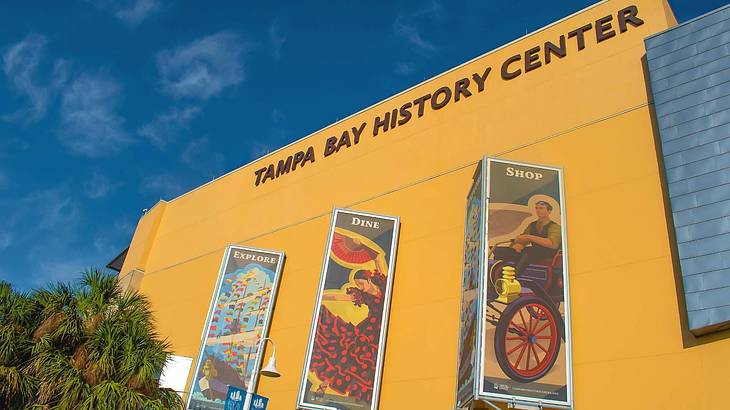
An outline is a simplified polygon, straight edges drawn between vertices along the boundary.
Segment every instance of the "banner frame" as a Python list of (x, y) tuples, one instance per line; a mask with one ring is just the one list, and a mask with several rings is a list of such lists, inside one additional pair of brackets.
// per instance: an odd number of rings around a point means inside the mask
[(339, 212), (363, 216), (392, 220), (394, 224), (393, 229), (393, 236), (391, 240), (391, 251), (388, 261), (388, 270), (386, 290), (383, 300), (384, 304), (382, 324), (378, 343), (381, 348), (378, 352), (375, 375), (375, 382), (373, 386), (373, 397), (370, 410), (377, 410), (379, 406), (379, 397), (382, 379), (382, 374), (391, 300), (392, 296), (393, 278), (395, 267), (400, 224), (400, 217), (389, 216), (343, 208), (334, 207), (331, 216), (331, 220), (324, 254), (316, 300), (314, 306), (308, 341), (302, 369), (302, 374), (295, 408), (301, 410), (339, 410), (333, 407), (308, 403), (304, 403), (305, 391), (309, 366), (312, 352), (314, 337), (319, 316), (319, 308), (322, 302), (322, 294), (325, 281), (325, 275), (329, 266), (330, 258), (330, 251)]
[[(532, 404), (541, 408), (545, 405), (565, 409), (570, 409), (574, 408), (573, 383), (572, 334), (569, 277), (567, 227), (567, 208), (565, 204), (564, 180), (562, 167), (550, 166), (510, 160), (487, 156), (484, 156), (482, 161), (485, 173), (484, 178), (486, 198), (484, 205), (484, 236), (485, 246), (488, 247), (488, 225), (489, 221), (488, 214), (490, 193), (490, 162), (496, 162), (556, 171), (559, 188), (561, 215), (561, 228), (564, 233), (561, 237), (562, 245), (562, 263), (564, 267), (563, 273), (564, 321), (565, 340), (564, 344), (566, 357), (566, 400), (562, 401), (546, 399), (538, 399), (529, 397), (495, 393), (484, 393), (484, 367), (485, 351), (482, 341), (484, 337), (483, 332), (484, 320), (486, 313), (483, 303), (486, 298), (487, 285), (483, 275), (480, 280), (479, 319), (480, 331), (477, 345), (479, 349), (478, 369), (476, 371), (479, 379), (475, 396), (477, 400), (489, 402), (494, 401), (506, 403), (515, 403)], [(482, 265), (485, 266), (488, 262), (488, 253), (484, 251)]]
[[(460, 323), (458, 335), (459, 339), (457, 354), (457, 367), (454, 409), (465, 409), (470, 407), (477, 397), (477, 366), (479, 362), (477, 354), (479, 353), (479, 338), (475, 336), (475, 345), (473, 346), (475, 353), (475, 362), (472, 367), (472, 388), (471, 397), (467, 398), (459, 407), (459, 367), (461, 360), (460, 354), (462, 350), (463, 341), (461, 339), (461, 323)], [(486, 197), (484, 189), (484, 165), (481, 160), (477, 162), (477, 167), (472, 178), (473, 182), (465, 198), (466, 200), (467, 210), (469, 205), (469, 199), (473, 190), (476, 185), (475, 177), (479, 174), (480, 204), (480, 215), (483, 219), (484, 202)], [(484, 269), (482, 264), (484, 248), (481, 245), (478, 250), (479, 268), (477, 283), (477, 295), (481, 295), (482, 278)], [(481, 334), (480, 314), (481, 308), (481, 298), (478, 296), (477, 303), (476, 319), (475, 319), (477, 328), (476, 333)], [(479, 227), (479, 238), (481, 243), (484, 238), (484, 229), (485, 223), (481, 223)], [(463, 288), (460, 297), (460, 308), (463, 307)], [(466, 257), (465, 252), (462, 257), (462, 266), (463, 267)], [(463, 285), (464, 277), (464, 273), (462, 268), (462, 283)], [(465, 230), (466, 226), (467, 216), (465, 219)]]
[[(185, 402), (185, 409), (190, 410), (190, 403), (192, 399), (193, 385), (195, 378), (199, 370), (200, 362), (205, 346), (206, 336), (213, 314), (213, 310), (222, 284), (230, 254), (233, 249), (263, 253), (265, 253), (278, 256), (274, 277), (272, 284), (271, 297), (269, 305), (267, 309), (262, 330), (262, 336), (260, 340), (268, 336), (274, 306), (275, 306), (285, 256), (285, 252), (248, 246), (238, 245), (229, 243), (225, 249), (220, 266), (208, 311), (201, 334), (199, 347), (195, 359), (195, 366), (192, 367), (192, 372), (188, 386), (187, 396)], [(254, 362), (254, 369), (257, 369), (263, 358), (264, 348), (257, 352)], [(257, 383), (258, 376), (252, 373), (249, 383)]]

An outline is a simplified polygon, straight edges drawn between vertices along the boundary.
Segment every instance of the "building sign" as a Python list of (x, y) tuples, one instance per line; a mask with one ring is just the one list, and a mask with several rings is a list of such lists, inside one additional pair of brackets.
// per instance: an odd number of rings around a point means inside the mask
[(565, 407), (572, 406), (570, 318), (565, 230), (564, 198), (562, 192), (562, 178), (560, 169), (486, 158), (487, 184), (486, 252), (480, 305), (480, 349), (478, 397), (506, 401), (515, 399)]
[(483, 202), (483, 187), (482, 168), (480, 163), (474, 176), (474, 181), (466, 200), (466, 214), (464, 240), (464, 248), (462, 278), (462, 290), (460, 316), (460, 332), (458, 362), (457, 393), (457, 408), (466, 407), (471, 399), (473, 399), (475, 391), (475, 372), (477, 333), (477, 322), (479, 299), (479, 284), (482, 270), (483, 250), (483, 214), (482, 210)]
[[(438, 85), (430, 92), (397, 106), (393, 106), (368, 121), (340, 130), (323, 141), (317, 149), (313, 144), (285, 158), (275, 160), (255, 170), (253, 174), (254, 185), (259, 186), (302, 168), (308, 164), (314, 164), (318, 158), (325, 158), (355, 147), (368, 136), (381, 139), (386, 132), (416, 121), (430, 112), (443, 109), (449, 105), (463, 103), (474, 95), (481, 94), (495, 81), (512, 81), (553, 64), (571, 54), (579, 52), (594, 43), (588, 38), (593, 37), (596, 45), (627, 32), (632, 27), (638, 27), (644, 24), (636, 5), (632, 5), (578, 27), (541, 44), (537, 44), (521, 53), (510, 56), (495, 67), (494, 74), (491, 66), (481, 67), (471, 74), (451, 83)], [(569, 53), (569, 48), (576, 51)]]
[(377, 408), (392, 284), (399, 225), (399, 218), (369, 214), (336, 208), (333, 215), (322, 271), (312, 326), (299, 394), (297, 409), (372, 410)]
[(254, 377), (253, 372), (261, 360), (261, 353), (258, 349), (260, 338), (267, 336), (270, 319), (284, 258), (284, 253), (229, 245), (225, 253), (206, 322), (187, 404), (187, 409), (223, 409), (230, 385), (245, 390)]

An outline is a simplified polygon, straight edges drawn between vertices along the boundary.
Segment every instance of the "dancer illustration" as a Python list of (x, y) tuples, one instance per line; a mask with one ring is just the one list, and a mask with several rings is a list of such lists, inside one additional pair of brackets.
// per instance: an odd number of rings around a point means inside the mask
[(372, 399), (386, 288), (387, 283), (386, 276), (387, 268), (384, 256), (381, 252), (365, 245), (356, 238), (335, 231), (331, 247), (332, 254), (346, 263), (353, 265), (375, 265), (375, 270), (364, 269), (354, 270), (350, 280), (355, 286), (347, 287), (345, 293), (326, 294), (322, 295), (322, 301), (348, 301), (359, 307), (366, 306), (369, 314), (363, 320), (355, 324), (345, 320), (331, 311), (325, 306), (321, 304), (312, 354), (310, 370), (321, 380), (321, 385), (312, 387), (320, 400), (327, 388), (341, 395), (369, 403)]

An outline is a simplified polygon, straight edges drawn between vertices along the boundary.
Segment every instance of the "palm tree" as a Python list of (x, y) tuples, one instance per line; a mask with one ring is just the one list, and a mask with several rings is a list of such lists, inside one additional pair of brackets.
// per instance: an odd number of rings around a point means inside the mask
[(182, 404), (177, 394), (172, 390), (159, 387), (158, 378), (169, 354), (169, 344), (159, 338), (154, 329), (149, 303), (143, 296), (135, 292), (122, 292), (115, 277), (96, 270), (85, 272), (77, 285), (54, 284), (29, 294), (14, 292), (8, 283), (0, 283), (0, 407), (52, 409), (161, 409), (180, 408)]
[(32, 375), (27, 374), (22, 371), (23, 365), (32, 352), (33, 345), (31, 336), (33, 325), (38, 319), (38, 312), (35, 301), (27, 294), (12, 291), (10, 284), (0, 281), (0, 407), (19, 408), (25, 405), (36, 389), (37, 381)]

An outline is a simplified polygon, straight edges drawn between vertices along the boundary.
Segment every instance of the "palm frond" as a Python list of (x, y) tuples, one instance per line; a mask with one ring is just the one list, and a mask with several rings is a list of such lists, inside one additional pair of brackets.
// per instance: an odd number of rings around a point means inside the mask
[(181, 408), (182, 404), (179, 396), (173, 391), (160, 388), (158, 379), (170, 353), (170, 345), (156, 333), (152, 314), (148, 300), (137, 292), (120, 292), (116, 277), (100, 270), (86, 271), (76, 285), (60, 283), (52, 284), (28, 294), (15, 292), (8, 283), (0, 281), (0, 408), (55, 409), (160, 409)]

